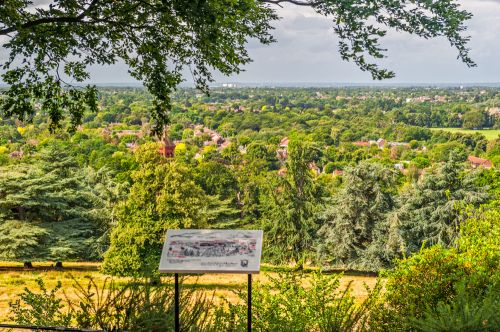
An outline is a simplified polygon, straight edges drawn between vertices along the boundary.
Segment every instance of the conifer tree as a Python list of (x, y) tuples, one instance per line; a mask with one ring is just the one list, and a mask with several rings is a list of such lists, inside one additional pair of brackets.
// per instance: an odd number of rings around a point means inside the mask
[(5, 259), (41, 260), (86, 259), (97, 259), (99, 254), (96, 250), (97, 239), (101, 237), (109, 216), (104, 202), (87, 183), (84, 172), (79, 169), (76, 160), (59, 146), (52, 144), (43, 149), (31, 162), (4, 167), (0, 172), (0, 258)]
[(460, 222), (464, 219), (467, 206), (478, 206), (487, 201), (488, 195), (485, 190), (476, 184), (476, 173), (464, 172), (464, 166), (459, 155), (452, 152), (447, 162), (438, 169), (435, 174), (427, 174), (418, 182), (413, 184), (411, 188), (401, 196), (401, 206), (396, 212), (393, 218), (399, 225), (404, 246), (407, 253), (417, 252), (425, 242), (426, 245), (440, 244), (448, 247), (458, 235)]
[(363, 162), (357, 166), (346, 169), (344, 176), (344, 186), (322, 213), (322, 217), (325, 221), (319, 232), (321, 238), (319, 248), (321, 258), (328, 263), (350, 268), (356, 268), (376, 270), (389, 264), (392, 258), (386, 251), (385, 247), (390, 235), (391, 228), (387, 219), (387, 215), (395, 206), (394, 198), (395, 194), (396, 172), (377, 163)]
[(265, 254), (268, 260), (278, 263), (295, 262), (299, 267), (312, 257), (314, 239), (317, 228), (317, 224), (315, 220), (315, 212), (319, 205), (318, 193), (309, 167), (311, 150), (309, 144), (296, 140), (292, 140), (289, 145), (289, 158), (287, 162), (287, 172), (283, 177), (273, 178), (270, 188), (264, 195), (268, 196), (263, 203), (265, 210), (262, 217), (262, 222), (267, 242), (265, 246)]

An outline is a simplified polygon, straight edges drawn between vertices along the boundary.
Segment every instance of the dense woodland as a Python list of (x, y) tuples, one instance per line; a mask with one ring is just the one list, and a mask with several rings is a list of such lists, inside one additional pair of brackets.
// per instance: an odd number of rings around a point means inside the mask
[(144, 275), (156, 271), (166, 228), (238, 228), (261, 229), (265, 231), (264, 260), (269, 263), (302, 267), (307, 265), (376, 271), (393, 266), (395, 260), (436, 244), (449, 248), (457, 238), (460, 224), (476, 208), (498, 209), (499, 174), (494, 165), (500, 164), (500, 139), (487, 140), (481, 133), (469, 134), (451, 133), (433, 128), (500, 128), (500, 89), (493, 88), (215, 88), (209, 97), (193, 89), (180, 89), (176, 92), (169, 125), (162, 137), (151, 136), (149, 123), (152, 98), (145, 90), (136, 88), (101, 88), (98, 112), (85, 114), (83, 125), (72, 132), (63, 127), (51, 133), (42, 107), (30, 122), (4, 118), (0, 127), (0, 258), (4, 260), (104, 260), (104, 271), (119, 275)]

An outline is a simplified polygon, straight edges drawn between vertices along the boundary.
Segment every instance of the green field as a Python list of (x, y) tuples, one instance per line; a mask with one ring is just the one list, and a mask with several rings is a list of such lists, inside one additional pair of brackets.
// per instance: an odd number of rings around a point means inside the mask
[(454, 133), (459, 133), (470, 134), (479, 133), (485, 136), (487, 140), (493, 140), (499, 137), (500, 133), (500, 129), (491, 129), (473, 130), (458, 128), (429, 128), (432, 130), (436, 130), (434, 131), (441, 130), (446, 131)]

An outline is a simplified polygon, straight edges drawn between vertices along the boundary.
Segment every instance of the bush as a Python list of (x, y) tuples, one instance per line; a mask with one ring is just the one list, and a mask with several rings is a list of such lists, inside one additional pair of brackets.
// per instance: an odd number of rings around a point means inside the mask
[(60, 281), (53, 290), (47, 290), (42, 279), (40, 278), (36, 279), (40, 292), (36, 293), (27, 288), (26, 287), (18, 300), (9, 303), (13, 315), (11, 319), (18, 324), (25, 325), (48, 326), (68, 326), (72, 319), (72, 315), (63, 311), (64, 306), (61, 299), (57, 297), (57, 294), (60, 290), (62, 286)]
[[(122, 284), (117, 283), (109, 278), (101, 287), (90, 278), (86, 285), (76, 283), (75, 287), (79, 298), (78, 302), (70, 304), (73, 313), (78, 326), (84, 328), (96, 328), (108, 331), (135, 331), (139, 332), (156, 331), (166, 331), (173, 330), (174, 322), (174, 291), (172, 285), (164, 284), (153, 286), (149, 280), (138, 279)], [(210, 314), (211, 301), (203, 294), (189, 289), (181, 291), (180, 298), (181, 316), (181, 330), (188, 331), (202, 329), (210, 323)]]
[(498, 210), (481, 210), (476, 212), (462, 225), (459, 239), (455, 243), (456, 247), (448, 249), (436, 246), (423, 250), (419, 253), (398, 262), (394, 270), (382, 274), (387, 277), (386, 292), (380, 300), (379, 305), (374, 307), (370, 316), (370, 326), (372, 330), (387, 331), (410, 331), (416, 329), (411, 324), (411, 317), (416, 320), (429, 316), (429, 308), (443, 307), (441, 315), (447, 310), (458, 315), (459, 302), (454, 302), (461, 287), (465, 288), (468, 294), (480, 301), (486, 298), (490, 289), (498, 289), (500, 282), (500, 271), (499, 267), (500, 257), (500, 215)]
[(428, 307), (423, 314), (422, 318), (418, 319), (414, 319), (410, 321), (412, 326), (419, 331), (427, 332), (450, 331), (465, 331), (469, 332), (480, 331), (500, 331), (500, 318), (498, 314), (500, 311), (500, 293), (498, 288), (494, 288), (489, 290), (484, 298), (475, 296), (470, 294), (463, 285), (458, 288), (456, 297), (451, 303), (439, 302), (436, 308)]
[[(122, 284), (108, 279), (101, 285), (96, 283), (92, 278), (88, 278), (87, 284), (82, 284), (76, 281), (73, 287), (77, 297), (77, 301), (71, 301), (67, 297), (64, 301), (56, 296), (61, 287), (60, 282), (52, 291), (47, 291), (42, 280), (37, 280), (41, 292), (37, 293), (26, 288), (20, 299), (10, 304), (13, 315), (12, 319), (17, 323), (29, 325), (70, 327), (73, 323), (80, 328), (99, 329), (107, 331), (132, 331), (136, 332), (157, 331), (172, 331), (174, 326), (174, 291), (171, 284), (162, 284), (155, 286), (149, 281), (144, 279), (135, 279)], [(181, 315), (181, 331), (216, 330), (211, 326), (213, 307), (212, 301), (204, 293), (198, 292), (192, 288), (183, 290), (180, 297)]]
[[(378, 297), (381, 288), (378, 284), (363, 303), (358, 304), (350, 291), (350, 284), (344, 289), (340, 288), (340, 275), (325, 275), (318, 272), (307, 275), (295, 273), (282, 273), (275, 277), (268, 277), (269, 281), (265, 283), (256, 283), (252, 293), (252, 328), (256, 331), (361, 331), (366, 330), (366, 320), (369, 310)], [(245, 331), (247, 319), (246, 312), (246, 304), (240, 304), (236, 305), (228, 303), (227, 309), (219, 308), (214, 319), (214, 324), (218, 331)], [(247, 295), (244, 291), (238, 294), (243, 303), (246, 303)]]

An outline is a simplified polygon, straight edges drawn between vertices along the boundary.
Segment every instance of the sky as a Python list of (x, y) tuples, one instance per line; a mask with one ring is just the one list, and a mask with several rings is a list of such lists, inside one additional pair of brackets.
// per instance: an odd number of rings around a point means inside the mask
[[(360, 70), (352, 63), (341, 60), (337, 48), (338, 40), (332, 30), (330, 19), (316, 14), (311, 9), (290, 5), (277, 9), (281, 20), (276, 22), (273, 34), (277, 40), (276, 44), (262, 45), (254, 41), (249, 42), (248, 49), (253, 62), (243, 67), (245, 71), (237, 75), (228, 77), (215, 72), (216, 82), (259, 83), (356, 83), (366, 84), (374, 83), (369, 74)], [(468, 23), (468, 33), (471, 37), (470, 45), (472, 58), (478, 66), (470, 69), (457, 58), (457, 53), (444, 38), (425, 40), (408, 34), (391, 31), (381, 39), (382, 46), (388, 49), (386, 58), (378, 62), (387, 68), (395, 71), (396, 75), (394, 79), (382, 81), (387, 83), (500, 83), (500, 0), (459, 0), (463, 8), (475, 15)], [(132, 83), (136, 81), (128, 75), (126, 65), (120, 63), (110, 67), (94, 67), (90, 69), (92, 83)], [(185, 76), (188, 83), (193, 81), (187, 72)]]

